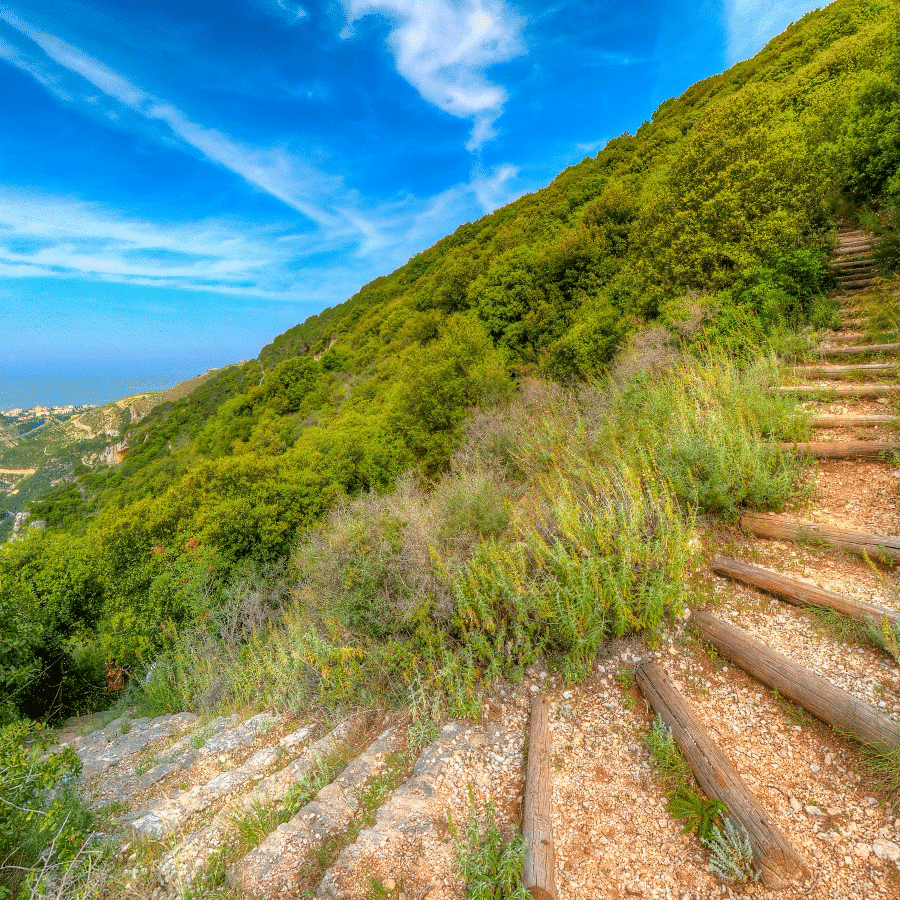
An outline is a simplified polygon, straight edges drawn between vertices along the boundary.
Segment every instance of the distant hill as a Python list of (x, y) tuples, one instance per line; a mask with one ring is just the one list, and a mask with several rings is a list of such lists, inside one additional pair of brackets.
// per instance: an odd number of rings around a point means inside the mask
[(38, 414), (29, 409), (16, 416), (0, 415), (0, 536), (10, 528), (16, 512), (25, 509), (35, 499), (49, 490), (72, 483), (77, 476), (101, 465), (101, 455), (108, 446), (116, 441), (127, 427), (141, 420), (156, 406), (177, 401), (188, 395), (215, 376), (218, 370), (213, 370), (163, 391), (139, 394), (99, 406), (67, 412), (49, 410)]

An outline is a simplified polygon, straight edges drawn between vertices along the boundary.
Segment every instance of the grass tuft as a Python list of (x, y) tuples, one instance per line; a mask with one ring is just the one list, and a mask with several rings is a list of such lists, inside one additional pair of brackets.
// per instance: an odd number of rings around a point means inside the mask
[(466, 887), (466, 900), (528, 900), (529, 894), (522, 885), (521, 874), (525, 856), (525, 844), (520, 834), (507, 834), (496, 824), (496, 814), (493, 802), (489, 801), (483, 816), (478, 815), (473, 805), (457, 848), (457, 869)]

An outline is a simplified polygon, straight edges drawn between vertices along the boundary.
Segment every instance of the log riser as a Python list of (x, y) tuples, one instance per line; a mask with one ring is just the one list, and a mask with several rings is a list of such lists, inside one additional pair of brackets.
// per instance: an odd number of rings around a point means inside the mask
[(759, 537), (785, 541), (794, 541), (824, 544), (887, 564), (897, 565), (900, 561), (900, 538), (892, 536), (871, 534), (854, 530), (797, 522), (774, 514), (748, 513), (741, 517), (741, 525), (746, 531)]
[(781, 443), (777, 445), (780, 450), (821, 459), (885, 459), (888, 454), (900, 450), (900, 443), (874, 441), (870, 442), (825, 442)]
[(654, 710), (671, 730), (674, 738), (690, 765), (700, 786), (708, 796), (725, 804), (731, 817), (746, 829), (754, 852), (754, 860), (761, 869), (767, 886), (777, 888), (807, 873), (807, 864), (749, 790), (727, 758), (713, 741), (682, 695), (677, 691), (663, 669), (651, 662), (641, 666), (636, 673), (636, 682)]
[(698, 629), (702, 638), (710, 642), (726, 657), (756, 679), (799, 705), (842, 734), (850, 734), (868, 746), (889, 751), (900, 750), (900, 725), (873, 707), (753, 638), (744, 631), (705, 612), (693, 612), (690, 620)]
[(900, 612), (864, 603), (820, 587), (795, 580), (775, 572), (727, 557), (716, 556), (711, 568), (715, 574), (746, 584), (791, 604), (803, 607), (814, 607), (831, 609), (865, 625), (874, 624), (879, 627), (885, 618), (890, 624), (900, 624)]

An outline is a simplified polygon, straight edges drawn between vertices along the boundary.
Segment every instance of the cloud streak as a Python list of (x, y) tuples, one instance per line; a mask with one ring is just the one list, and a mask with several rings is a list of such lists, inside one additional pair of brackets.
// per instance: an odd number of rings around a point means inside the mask
[(511, 59), (523, 53), (522, 20), (503, 0), (343, 0), (351, 25), (366, 15), (377, 14), (387, 18), (392, 26), (388, 40), (399, 72), (426, 100), (453, 116), (473, 120), (473, 129), (466, 149), (474, 150), (494, 135), (494, 125), (508, 96), (503, 88), (490, 82), (485, 73), (488, 67)]
[(284, 273), (293, 251), (277, 241), (277, 235), (257, 229), (255, 236), (251, 230), (216, 221), (193, 223), (157, 223), (125, 218), (97, 204), (15, 189), (0, 188), (0, 276), (11, 278), (31, 277), (76, 278), (173, 288), (263, 296), (283, 293), (291, 287)]
[(444, 235), (447, 221), (462, 221), (489, 211), (523, 193), (516, 186), (518, 169), (504, 165), (427, 199), (403, 197), (370, 211), (359, 227), (369, 232), (352, 260), (334, 270), (324, 270), (316, 263), (330, 249), (318, 238), (283, 227), (264, 227), (218, 220), (191, 222), (154, 222), (126, 216), (99, 204), (20, 189), (0, 187), (0, 279), (37, 278), (73, 279), (272, 299), (289, 302), (314, 302), (330, 305), (343, 300), (362, 283), (396, 266)]
[[(0, 187), (0, 277), (15, 279), (37, 277), (68, 278), (291, 300), (339, 302), (363, 281), (389, 271), (446, 234), (448, 228), (486, 213), (522, 194), (517, 168), (504, 164), (426, 198), (406, 194), (368, 204), (341, 179), (320, 171), (281, 148), (249, 147), (217, 129), (200, 124), (169, 102), (154, 95), (75, 46), (30, 25), (7, 8), (0, 6), (0, 59), (31, 75), (52, 94), (92, 115), (104, 114), (115, 127), (147, 130), (161, 145), (180, 147), (237, 176), (302, 215), (312, 223), (258, 227), (211, 220), (189, 223), (149, 222), (82, 199)], [(489, 127), (502, 106), (503, 92), (482, 81), (478, 67), (513, 51), (510, 34), (499, 29), (500, 19), (485, 12), (495, 0), (465, 0), (465, 7), (451, 7), (442, 0), (437, 4), (456, 32), (422, 78), (431, 79), (428, 86), (455, 115), (472, 117), (476, 131)], [(430, 20), (425, 33), (417, 32), (417, 13), (397, 24), (397, 44), (412, 71), (429, 53), (438, 24)], [(390, 0), (396, 9), (407, 8), (400, 0)], [(340, 271), (327, 270), (338, 259)]]
[[(150, 122), (163, 127), (176, 142), (186, 145), (208, 160), (229, 171), (331, 232), (348, 232), (352, 224), (314, 198), (328, 197), (342, 190), (341, 180), (323, 173), (283, 149), (260, 149), (241, 144), (220, 131), (198, 124), (173, 105), (146, 92), (129, 80), (69, 43), (33, 27), (7, 8), (0, 7), (0, 19), (19, 35), (27, 39), (28, 44), (16, 46), (0, 37), (0, 58), (28, 73), (66, 102), (90, 103), (92, 98), (65, 81), (64, 73), (71, 73), (101, 92), (105, 98)], [(33, 50), (34, 45), (42, 51), (43, 58), (38, 57)]]

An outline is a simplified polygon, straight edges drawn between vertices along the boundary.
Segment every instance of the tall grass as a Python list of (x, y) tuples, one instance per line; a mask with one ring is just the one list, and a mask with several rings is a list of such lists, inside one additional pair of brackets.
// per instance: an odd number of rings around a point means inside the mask
[(648, 453), (662, 477), (683, 504), (702, 511), (730, 515), (740, 506), (779, 508), (788, 500), (802, 471), (803, 462), (778, 450), (773, 443), (808, 439), (808, 419), (797, 411), (795, 402), (770, 390), (778, 383), (778, 363), (772, 356), (745, 368), (720, 354), (708, 353), (701, 360), (687, 359), (668, 371), (666, 378), (653, 381), (637, 380), (619, 393), (613, 411), (598, 432), (598, 438), (620, 454)]
[[(645, 371), (631, 358), (629, 375), (574, 391), (534, 381), (525, 383), (516, 400), (494, 416), (475, 415), (449, 473), (428, 487), (407, 476), (390, 494), (369, 494), (347, 501), (297, 547), (284, 577), (291, 590), (279, 594), (277, 613), (260, 615), (272, 605), (247, 590), (233, 591), (225, 622), (217, 613), (159, 663), (146, 692), (164, 709), (272, 704), (298, 710), (316, 704), (345, 708), (375, 702), (402, 704), (410, 698), (439, 697), (443, 713), (471, 714), (479, 708), (482, 684), (500, 675), (517, 679), (526, 665), (544, 656), (570, 679), (585, 675), (604, 640), (657, 627), (683, 607), (698, 514), (732, 516), (744, 505), (778, 508), (791, 496), (805, 463), (772, 447), (775, 441), (805, 439), (809, 428), (791, 400), (769, 391), (779, 377), (773, 357), (745, 367), (708, 352), (703, 357), (668, 355), (667, 368)], [(252, 601), (252, 615), (242, 616), (240, 603)], [(225, 626), (252, 620), (245, 632)]]
[(489, 674), (499, 674), (511, 663), (526, 664), (541, 654), (556, 657), (569, 678), (586, 674), (603, 641), (630, 632), (657, 628), (667, 613), (679, 612), (683, 604), (684, 570), (691, 558), (692, 518), (679, 509), (665, 483), (655, 475), (647, 459), (617, 469), (601, 467), (573, 456), (563, 459), (540, 483), (545, 506), (532, 521), (520, 521), (516, 542), (484, 542), (456, 579), (457, 619), (464, 643), (472, 648)]

